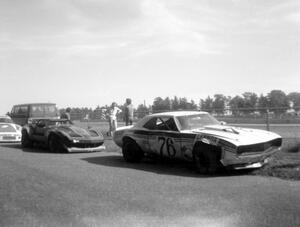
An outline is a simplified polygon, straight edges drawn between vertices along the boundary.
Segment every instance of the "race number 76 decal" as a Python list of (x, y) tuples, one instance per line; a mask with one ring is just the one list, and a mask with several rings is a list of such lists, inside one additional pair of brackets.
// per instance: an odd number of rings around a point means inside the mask
[(176, 155), (176, 150), (174, 146), (174, 142), (172, 138), (160, 137), (158, 137), (158, 142), (160, 143), (161, 141), (160, 149), (160, 153), (161, 157), (163, 155), (163, 151), (166, 149), (168, 156), (173, 157)]

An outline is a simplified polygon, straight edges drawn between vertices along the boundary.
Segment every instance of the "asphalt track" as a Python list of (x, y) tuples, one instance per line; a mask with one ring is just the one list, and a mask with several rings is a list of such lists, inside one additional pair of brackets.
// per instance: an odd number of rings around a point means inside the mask
[(87, 154), (83, 153), (75, 154), (53, 154), (39, 148), (22, 150), (19, 145), (0, 145), (0, 226), (130, 226), (254, 226), (300, 226), (300, 182), (283, 180), (269, 177), (252, 176), (244, 172), (237, 172), (215, 176), (204, 176), (196, 174), (190, 166), (184, 163), (170, 162), (157, 162), (146, 160), (138, 164), (129, 164), (124, 162), (120, 152), (107, 140), (108, 150), (103, 152)]

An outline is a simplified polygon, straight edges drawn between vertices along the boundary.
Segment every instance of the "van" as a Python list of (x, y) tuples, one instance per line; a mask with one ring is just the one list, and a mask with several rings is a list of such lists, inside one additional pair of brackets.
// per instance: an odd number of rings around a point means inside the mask
[(24, 104), (14, 105), (10, 114), (11, 119), (12, 118), (13, 122), (22, 126), (26, 124), (31, 123), (33, 119), (44, 118), (59, 118), (58, 109), (57, 111), (56, 104), (52, 103), (30, 103), (28, 104)]

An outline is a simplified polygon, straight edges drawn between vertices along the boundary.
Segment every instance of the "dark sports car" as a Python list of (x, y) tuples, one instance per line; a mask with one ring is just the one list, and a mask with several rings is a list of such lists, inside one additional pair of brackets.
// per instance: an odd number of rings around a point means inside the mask
[(51, 152), (93, 152), (100, 151), (105, 149), (103, 135), (98, 130), (94, 129), (84, 129), (80, 127), (74, 125), (71, 121), (64, 119), (39, 119), (34, 121), (30, 124), (23, 126), (22, 131), (22, 138), (21, 142), (23, 147), (31, 147), (35, 143), (42, 143), (49, 147)]

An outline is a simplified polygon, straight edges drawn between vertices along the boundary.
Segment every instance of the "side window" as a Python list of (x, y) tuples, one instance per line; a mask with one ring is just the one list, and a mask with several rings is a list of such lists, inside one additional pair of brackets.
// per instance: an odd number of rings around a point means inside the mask
[(26, 115), (28, 112), (28, 107), (26, 106), (21, 106), (20, 108), (20, 112), (22, 115)]
[(178, 131), (177, 127), (173, 118), (171, 117), (157, 117), (150, 119), (143, 127), (148, 129), (151, 130), (159, 130), (174, 131)]
[(57, 111), (55, 106), (45, 106), (44, 109), (45, 113), (49, 113), (51, 115), (56, 115)]
[(20, 116), (27, 115), (28, 111), (28, 107), (26, 106), (15, 106), (12, 111), (12, 114), (15, 115)]
[(146, 123), (145, 124), (143, 127), (150, 130), (155, 130), (156, 128), (156, 124), (157, 118), (153, 117), (155, 118), (152, 118)]
[(17, 115), (19, 111), (20, 107), (19, 106), (15, 106), (13, 109), (12, 113), (15, 115)]
[(42, 115), (44, 111), (43, 110), (42, 106), (33, 106), (31, 107), (32, 111), (32, 115), (34, 116), (38, 116), (37, 117)]
[(163, 123), (164, 121), (164, 127), (165, 129), (163, 130), (178, 131), (176, 124), (173, 118), (174, 117), (165, 117), (163, 118), (162, 119)]

